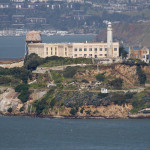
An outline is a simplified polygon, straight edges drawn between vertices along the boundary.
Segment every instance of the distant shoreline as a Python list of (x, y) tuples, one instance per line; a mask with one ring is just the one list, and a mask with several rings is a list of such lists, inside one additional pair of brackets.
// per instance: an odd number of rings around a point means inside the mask
[[(86, 36), (84, 35), (91, 36), (95, 36), (98, 34), (94, 34), (90, 33), (92, 34), (89, 33), (87, 34), (58, 34), (48, 35), (42, 34), (42, 36), (50, 37), (51, 36)], [(27, 35), (18, 35), (20, 36), (12, 35), (0, 35), (0, 37), (24, 37)]]

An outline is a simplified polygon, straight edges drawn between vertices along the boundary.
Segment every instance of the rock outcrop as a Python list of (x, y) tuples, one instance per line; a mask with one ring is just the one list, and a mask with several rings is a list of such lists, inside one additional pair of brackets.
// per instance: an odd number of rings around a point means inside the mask
[(17, 97), (18, 97), (18, 93), (17, 92), (16, 93), (14, 89), (10, 87), (7, 88), (3, 87), (5, 88), (0, 88), (2, 94), (0, 94), (0, 113), (5, 114), (6, 114), (8, 113), (8, 109), (11, 108), (12, 108), (13, 113), (19, 113), (20, 108), (24, 105), (23, 104)]

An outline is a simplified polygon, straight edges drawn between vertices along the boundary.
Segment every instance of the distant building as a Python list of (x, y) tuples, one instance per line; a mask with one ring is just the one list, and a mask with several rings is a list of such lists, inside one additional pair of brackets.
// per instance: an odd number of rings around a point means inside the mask
[(149, 49), (146, 47), (142, 47), (144, 48), (139, 47), (139, 49), (129, 48), (129, 58), (134, 58), (139, 59), (147, 63), (149, 63)]
[[(39, 42), (39, 39), (36, 43), (36, 39), (32, 39), (33, 37), (34, 36), (34, 38), (37, 37), (39, 38), (40, 36), (41, 35), (37, 32), (36, 31), (28, 32), (26, 38), (26, 54), (30, 55), (31, 53), (35, 53), (39, 56), (43, 58), (54, 56), (65, 57), (77, 58), (81, 57), (88, 58), (118, 58), (119, 56), (119, 42), (113, 42), (112, 33), (112, 29), (110, 21), (108, 24), (107, 33), (108, 31), (107, 43), (104, 42), (90, 43), (85, 42), (85, 43), (44, 43)], [(34, 34), (36, 35), (35, 37)]]

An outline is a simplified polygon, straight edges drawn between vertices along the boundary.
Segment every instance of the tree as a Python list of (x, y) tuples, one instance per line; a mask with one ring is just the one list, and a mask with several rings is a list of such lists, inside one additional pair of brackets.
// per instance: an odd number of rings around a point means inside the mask
[(24, 64), (25, 68), (32, 71), (32, 70), (36, 70), (37, 66), (41, 64), (43, 61), (44, 60), (37, 55), (38, 54), (33, 53), (31, 54), (25, 58)]
[(105, 80), (105, 76), (103, 72), (102, 74), (100, 74), (96, 75), (96, 79), (99, 81), (104, 81)]
[(109, 82), (110, 85), (117, 89), (121, 89), (123, 84), (123, 79), (119, 78), (116, 79)]
[(143, 70), (142, 70), (140, 65), (138, 65), (137, 68), (137, 73), (140, 84), (145, 84), (146, 80), (146, 76)]
[(10, 106), (10, 109), (9, 107), (7, 111), (10, 113), (12, 112), (12, 108)]
[(122, 58), (126, 58), (128, 54), (128, 53), (122, 45), (119, 49), (119, 56), (122, 56)]

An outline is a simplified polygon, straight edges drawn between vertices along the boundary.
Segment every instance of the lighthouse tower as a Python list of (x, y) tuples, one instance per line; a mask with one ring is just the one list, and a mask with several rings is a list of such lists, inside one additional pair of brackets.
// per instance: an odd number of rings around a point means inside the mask
[(113, 39), (112, 30), (112, 26), (111, 22), (108, 22), (107, 31), (107, 57), (112, 58), (113, 56)]

